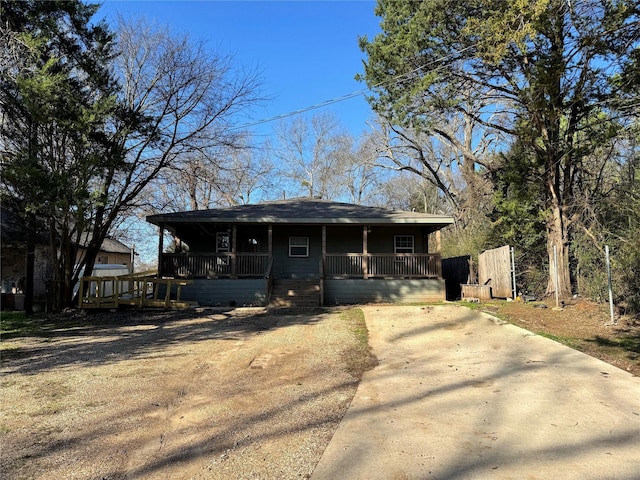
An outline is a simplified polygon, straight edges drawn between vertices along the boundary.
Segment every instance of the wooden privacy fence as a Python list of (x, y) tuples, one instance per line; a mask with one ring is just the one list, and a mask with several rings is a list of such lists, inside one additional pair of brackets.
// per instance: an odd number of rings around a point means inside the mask
[(508, 245), (480, 253), (478, 260), (478, 284), (482, 286), (491, 286), (491, 296), (499, 298), (509, 298), (513, 296), (511, 258), (511, 250)]
[(446, 290), (446, 296), (447, 300), (455, 300), (461, 297), (461, 285), (466, 284), (475, 284), (477, 281), (476, 267), (470, 255), (454, 257), (442, 260), (442, 275), (445, 280)]

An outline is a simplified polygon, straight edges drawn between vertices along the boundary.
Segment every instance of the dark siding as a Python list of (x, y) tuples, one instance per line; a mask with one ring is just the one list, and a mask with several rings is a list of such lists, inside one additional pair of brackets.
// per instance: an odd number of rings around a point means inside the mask
[(363, 243), (363, 227), (360, 226), (356, 227), (327, 227), (327, 253), (362, 253)]
[[(205, 279), (198, 279), (186, 286), (182, 287), (181, 299), (187, 301), (193, 301), (197, 302), (202, 306), (234, 306), (264, 305), (266, 296), (266, 283), (265, 279), (217, 279), (213, 280)], [(160, 298), (164, 298), (164, 292), (160, 291)]]
[(388, 227), (372, 226), (368, 238), (368, 249), (369, 253), (394, 253), (394, 235), (414, 235), (415, 249), (415, 253), (428, 253), (427, 240), (425, 232), (421, 227), (408, 227), (402, 226)]
[(324, 283), (324, 293), (325, 305), (344, 304), (357, 304), (386, 302), (393, 303), (418, 303), (440, 301), (445, 301), (445, 282), (441, 279), (326, 279)]
[[(322, 240), (320, 227), (289, 226), (291, 227), (274, 227), (273, 238), (273, 270), (274, 278), (301, 278), (306, 279), (319, 277), (319, 266), (322, 253)], [(289, 236), (303, 237), (309, 237), (309, 257), (289, 257)]]

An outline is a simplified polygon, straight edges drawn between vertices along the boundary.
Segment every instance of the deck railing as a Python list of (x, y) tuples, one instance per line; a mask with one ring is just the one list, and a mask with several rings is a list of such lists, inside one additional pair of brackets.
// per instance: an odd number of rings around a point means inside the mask
[[(336, 278), (364, 278), (387, 277), (410, 278), (442, 278), (441, 258), (439, 254), (375, 254), (347, 253), (345, 254), (325, 254), (321, 269), (323, 277)], [(184, 278), (253, 277), (266, 277), (270, 256), (266, 253), (180, 253), (178, 254), (162, 254), (161, 275), (168, 277)]]
[(267, 269), (269, 257), (267, 253), (179, 253), (175, 254), (162, 254), (161, 272), (163, 276), (175, 277), (194, 278), (239, 277), (257, 277), (264, 276)]
[[(181, 301), (181, 291), (183, 287), (191, 283), (191, 280), (181, 279), (165, 279), (156, 277), (156, 272), (149, 271), (117, 276), (89, 276), (81, 277), (79, 284), (79, 308), (95, 308), (99, 309), (116, 308), (123, 306), (174, 308), (187, 308), (193, 306), (192, 302)], [(164, 288), (163, 296), (160, 296), (160, 288)]]
[(437, 278), (442, 277), (441, 258), (439, 254), (327, 254), (325, 258), (325, 276), (330, 277), (352, 277), (357, 278), (370, 277)]

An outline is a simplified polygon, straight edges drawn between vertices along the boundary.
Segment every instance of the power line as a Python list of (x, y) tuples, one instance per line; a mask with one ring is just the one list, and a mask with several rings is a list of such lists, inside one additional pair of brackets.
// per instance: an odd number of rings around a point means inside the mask
[(364, 89), (331, 99), (297, 110), (259, 120), (254, 122), (248, 123), (231, 128), (231, 130), (243, 129), (274, 121), (296, 115), (320, 108), (329, 105), (341, 102), (364, 94), (369, 89)]
[(248, 123), (229, 128), (232, 130), (244, 129), (285, 118), (303, 113), (347, 100), (363, 95), (367, 92), (384, 85), (388, 85), (396, 82), (417, 72), (434, 64), (439, 64), (444, 61), (448, 60), (452, 56), (457, 55), (471, 48), (470, 46), (451, 53), (442, 57), (417, 67), (407, 72), (395, 76), (388, 80), (377, 83), (370, 88), (366, 88), (344, 95), (320, 102), (316, 104), (293, 111), (266, 118)]

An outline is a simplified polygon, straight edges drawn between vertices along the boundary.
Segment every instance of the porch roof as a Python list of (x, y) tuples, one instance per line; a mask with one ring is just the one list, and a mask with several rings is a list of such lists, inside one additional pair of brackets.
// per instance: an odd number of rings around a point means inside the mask
[(348, 225), (392, 225), (397, 224), (429, 226), (434, 231), (453, 223), (453, 218), (450, 216), (401, 211), (309, 198), (292, 199), (214, 209), (170, 213), (147, 216), (147, 221), (158, 226), (163, 225), (167, 226), (190, 223), (245, 224), (296, 224), (319, 225), (339, 224)]

